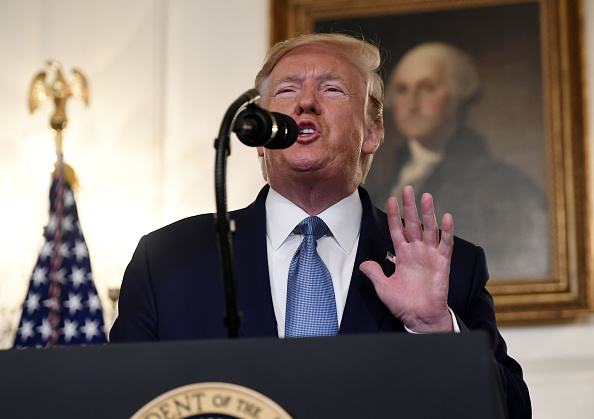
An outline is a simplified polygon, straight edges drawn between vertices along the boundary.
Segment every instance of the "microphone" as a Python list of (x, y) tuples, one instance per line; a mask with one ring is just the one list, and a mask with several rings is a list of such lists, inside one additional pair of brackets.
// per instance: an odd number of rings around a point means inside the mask
[(273, 112), (269, 112), (253, 104), (249, 104), (239, 113), (233, 126), (233, 131), (244, 144), (254, 147), (263, 146), (269, 149), (282, 149), (287, 148), (292, 145), (296, 141), (298, 134), (298, 128), (296, 122), (290, 117), (284, 114)]

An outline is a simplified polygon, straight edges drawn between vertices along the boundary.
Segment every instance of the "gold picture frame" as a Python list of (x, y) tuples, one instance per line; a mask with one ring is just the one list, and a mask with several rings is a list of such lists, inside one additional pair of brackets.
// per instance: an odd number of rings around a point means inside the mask
[[(521, 8), (535, 17), (536, 26), (514, 23), (514, 31), (528, 31), (538, 44), (536, 59), (540, 90), (534, 102), (540, 105), (535, 113), (542, 136), (540, 148), (532, 146), (529, 156), (540, 155), (542, 169), (545, 173), (541, 180), (547, 197), (549, 236), (549, 267), (542, 274), (492, 277), (487, 286), (494, 297), (498, 321), (508, 323), (562, 319), (574, 319), (591, 311), (593, 307), (592, 254), (587, 155), (588, 151), (585, 128), (584, 61), (582, 19), (582, 3), (578, 0), (538, 0), (532, 1), (490, 0), (271, 0), (271, 41), (275, 42), (298, 34), (319, 31), (341, 32), (342, 23), (351, 32), (356, 32), (377, 43), (385, 56), (394, 63), (404, 51), (398, 50), (399, 43), (411, 42), (407, 33), (388, 32), (381, 35), (372, 30), (368, 34), (364, 28), (377, 28), (378, 21), (410, 28), (408, 33), (418, 26), (420, 40), (427, 31), (427, 25), (401, 26), (408, 19), (430, 18), (435, 22), (468, 12), (487, 13), (509, 9), (517, 20)], [(448, 31), (455, 32), (469, 22), (476, 26), (488, 26), (489, 18), (482, 22), (466, 19), (457, 21)], [(503, 30), (494, 25), (493, 37), (501, 38)], [(522, 32), (518, 33), (509, 43), (526, 38)], [(514, 154), (509, 156), (522, 163), (526, 156)], [(385, 45), (391, 42), (398, 47), (385, 51)], [(384, 77), (390, 73), (384, 68)]]

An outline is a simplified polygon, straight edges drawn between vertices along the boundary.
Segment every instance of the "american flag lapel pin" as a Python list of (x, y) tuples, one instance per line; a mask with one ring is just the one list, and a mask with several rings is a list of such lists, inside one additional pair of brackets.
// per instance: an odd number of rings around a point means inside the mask
[(394, 264), (396, 264), (396, 260), (395, 255), (394, 255), (389, 251), (387, 251), (386, 258), (386, 260), (388, 260)]

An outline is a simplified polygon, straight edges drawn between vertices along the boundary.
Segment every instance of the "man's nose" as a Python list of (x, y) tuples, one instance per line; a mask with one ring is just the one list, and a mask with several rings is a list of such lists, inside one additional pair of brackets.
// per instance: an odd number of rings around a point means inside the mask
[(312, 84), (306, 83), (302, 88), (302, 89), (297, 97), (295, 112), (297, 115), (306, 114), (312, 114), (319, 115), (321, 111), (320, 103), (319, 102), (317, 89)]
[(404, 105), (404, 109), (409, 110), (414, 110), (418, 108), (419, 104), (419, 99), (420, 99), (417, 91), (412, 89), (401, 95), (400, 100), (403, 105)]

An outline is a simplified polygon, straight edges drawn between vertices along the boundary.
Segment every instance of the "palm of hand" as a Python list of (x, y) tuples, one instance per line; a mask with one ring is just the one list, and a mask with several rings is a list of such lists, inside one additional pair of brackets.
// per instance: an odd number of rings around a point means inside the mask
[(388, 219), (396, 256), (396, 265), (394, 274), (387, 278), (376, 262), (368, 261), (361, 264), (361, 269), (372, 281), (379, 297), (395, 317), (399, 318), (407, 328), (417, 332), (446, 331), (452, 330), (452, 324), (447, 305), (447, 300), (449, 285), (449, 273), (451, 254), (453, 247), (453, 223), (450, 214), (445, 214), (442, 223), (442, 236), (440, 240), (431, 197), (428, 193), (422, 198), (423, 230), (417, 215), (412, 188), (408, 187), (403, 192), (403, 205), (406, 230), (402, 224), (396, 200), (392, 198), (388, 203)]

